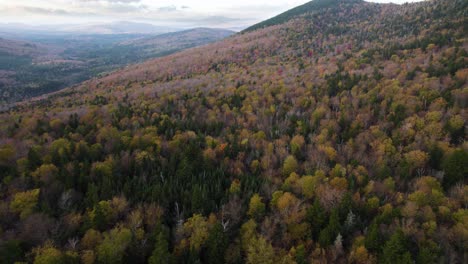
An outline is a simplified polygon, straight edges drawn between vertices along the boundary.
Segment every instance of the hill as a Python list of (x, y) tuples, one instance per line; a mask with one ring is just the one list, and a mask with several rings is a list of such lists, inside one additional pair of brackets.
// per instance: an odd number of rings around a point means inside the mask
[(0, 105), (22, 100), (59, 90), (121, 67), (153, 58), (168, 55), (178, 51), (206, 44), (226, 37), (234, 32), (214, 29), (195, 29), (173, 33), (160, 35), (124, 34), (72, 35), (26, 35), (27, 41), (0, 39)]
[(138, 263), (463, 263), (466, 249), (467, 217), (466, 204), (468, 147), (466, 143), (467, 61), (466, 1), (429, 1), (399, 6), (365, 3), (341, 5), (293, 17), (284, 23), (236, 35), (221, 41), (137, 64), (54, 94), (23, 103), (0, 114), (0, 258), (0, 262), (12, 263), (19, 261), (35, 262)]
[(129, 41), (120, 44), (123, 45), (133, 45), (143, 47), (161, 47), (161, 49), (168, 50), (170, 45), (179, 45), (182, 47), (190, 47), (199, 46), (207, 43), (208, 42), (213, 42), (218, 40), (223, 39), (234, 34), (234, 32), (229, 30), (220, 29), (204, 28), (195, 28), (193, 29), (163, 34)]

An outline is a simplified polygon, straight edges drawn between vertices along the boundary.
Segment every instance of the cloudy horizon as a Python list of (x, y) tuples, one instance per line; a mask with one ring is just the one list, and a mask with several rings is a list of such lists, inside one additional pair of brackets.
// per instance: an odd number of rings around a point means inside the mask
[[(254, 2), (246, 0), (226, 1), (206, 0), (202, 1), (184, 0), (160, 0), (156, 1), (146, 0), (24, 0), (17, 0), (13, 3), (9, 0), (0, 0), (0, 23), (19, 23), (33, 25), (68, 24), (82, 24), (105, 23), (121, 21), (126, 21), (147, 23), (159, 26), (184, 28), (197, 27), (240, 28), (254, 24), (274, 16), (294, 7), (310, 1), (311, 0), (258, 0)], [(367, 0), (371, 2), (387, 3), (391, 2), (401, 4), (407, 2), (413, 2), (422, 0)]]

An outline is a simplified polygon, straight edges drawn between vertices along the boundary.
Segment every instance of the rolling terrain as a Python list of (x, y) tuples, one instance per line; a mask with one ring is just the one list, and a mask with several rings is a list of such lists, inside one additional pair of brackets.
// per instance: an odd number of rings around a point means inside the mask
[(35, 100), (23, 102), (0, 114), (0, 262), (67, 263), (264, 263), (465, 263), (468, 237), (467, 182), (468, 147), (466, 140), (468, 89), (468, 62), (467, 1), (434, 0), (404, 5), (378, 4), (354, 0), (316, 0), (226, 39), (130, 66)]
[(137, 33), (128, 33), (123, 26), (121, 33), (104, 34), (84, 35), (69, 34), (65, 35), (28, 34), (17, 37), (27, 39), (23, 41), (0, 38), (0, 105), (22, 100), (59, 90), (127, 65), (143, 61), (152, 58), (164, 56), (185, 49), (202, 45), (224, 38), (234, 33), (232, 31), (213, 29), (195, 29), (160, 35), (152, 35)]

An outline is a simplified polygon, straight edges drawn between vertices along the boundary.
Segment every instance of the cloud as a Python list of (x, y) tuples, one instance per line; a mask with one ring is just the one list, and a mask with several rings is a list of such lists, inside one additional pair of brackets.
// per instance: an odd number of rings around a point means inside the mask
[[(111, 22), (120, 20), (133, 21), (141, 21), (162, 26), (193, 27), (203, 26), (208, 27), (223, 27), (230, 28), (251, 25), (278, 14), (308, 1), (309, 0), (237, 0), (233, 1), (205, 0), (201, 1), (187, 0), (13, 0), (0, 0), (0, 22), (39, 23), (50, 23), (54, 24), (67, 23)], [(367, 1), (393, 2), (420, 1), (418, 0), (369, 0)]]
[(71, 15), (72, 13), (63, 9), (52, 9), (36, 7), (30, 7), (24, 6), (26, 7), (19, 7), (19, 9), (21, 9), (27, 12), (36, 14), (47, 15)]
[(138, 3), (142, 1), (140, 0), (77, 0), (80, 2), (100, 2), (117, 3)]
[(171, 6), (166, 6), (160, 7), (159, 6), (158, 11), (165, 12), (173, 12), (178, 10), (178, 8), (174, 5), (169, 5)]

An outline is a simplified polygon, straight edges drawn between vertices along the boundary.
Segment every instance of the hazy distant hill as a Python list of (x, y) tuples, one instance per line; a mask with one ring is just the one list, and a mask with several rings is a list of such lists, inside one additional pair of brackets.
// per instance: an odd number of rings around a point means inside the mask
[(235, 32), (229, 30), (205, 28), (197, 28), (188, 30), (164, 34), (152, 37), (147, 37), (128, 41), (120, 43), (121, 46), (132, 46), (139, 47), (146, 52), (157, 54), (162, 53), (168, 53), (182, 50), (188, 48), (202, 45), (222, 39), (223, 39), (234, 34)]
[(130, 22), (124, 21), (119, 22), (98, 24), (82, 25), (66, 26), (60, 27), (60, 30), (67, 32), (73, 32), (89, 34), (162, 34), (170, 32), (178, 31), (178, 29), (172, 28), (155, 26), (151, 24)]
[(5, 33), (11, 34), (14, 36), (20, 36), (28, 34), (35, 35), (49, 35), (78, 34), (78, 35), (85, 34), (89, 35), (92, 34), (161, 34), (178, 31), (181, 29), (159, 26), (146, 23), (140, 23), (125, 21), (117, 21), (119, 22), (103, 23), (77, 24), (38, 25), (29, 25), (16, 23), (0, 24), (0, 33), (7, 34)]
[(25, 41), (21, 41), (5, 39), (0, 37), (0, 52), (5, 55), (6, 54), (17, 56), (37, 56), (41, 54), (45, 53), (45, 48), (40, 45), (26, 42)]
[(120, 43), (123, 45), (148, 46), (159, 46), (161, 45), (167, 48), (170, 45), (190, 46), (204, 44), (208, 41), (212, 41), (222, 39), (227, 37), (235, 33), (235, 32), (228, 30), (221, 29), (203, 28), (196, 28), (187, 30), (164, 34), (159, 35), (155, 36), (132, 40), (126, 42)]

